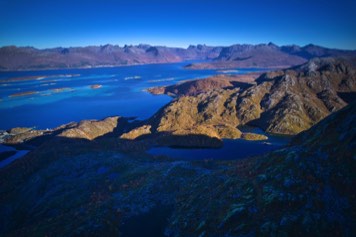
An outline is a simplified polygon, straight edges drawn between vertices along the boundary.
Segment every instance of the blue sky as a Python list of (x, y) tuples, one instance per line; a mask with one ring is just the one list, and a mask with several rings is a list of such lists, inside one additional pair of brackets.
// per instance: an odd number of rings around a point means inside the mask
[(273, 42), (279, 45), (292, 44), (304, 45), (311, 43), (333, 48), (356, 49), (356, 0), (261, 0), (204, 0), (109, 0), (7, 0), (0, 0), (0, 45), (34, 46), (39, 48), (96, 45), (101, 45), (109, 43), (118, 45), (145, 43), (160, 45), (186, 47), (190, 44), (227, 45), (238, 43), (250, 43), (254, 44)]

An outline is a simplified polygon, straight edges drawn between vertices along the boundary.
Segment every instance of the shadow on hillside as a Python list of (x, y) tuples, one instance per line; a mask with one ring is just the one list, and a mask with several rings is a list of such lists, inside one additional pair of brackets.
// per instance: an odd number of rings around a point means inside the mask
[(145, 134), (131, 140), (119, 138), (121, 135), (136, 128), (148, 123), (145, 121), (131, 121), (123, 117), (112, 130), (91, 140), (78, 137), (72, 137), (60, 136), (64, 131), (78, 128), (78, 124), (75, 126), (65, 127), (57, 130), (50, 134), (47, 134), (29, 139), (20, 144), (3, 144), (12, 146), (18, 149), (30, 149), (31, 151), (24, 157), (17, 160), (2, 168), (2, 174), (10, 173), (13, 167), (18, 166), (23, 171), (19, 172), (24, 175), (39, 169), (60, 158), (60, 157), (73, 156), (94, 152), (110, 151), (122, 153), (139, 154), (145, 156), (147, 150), (153, 147), (161, 147), (198, 148), (219, 148), (223, 146), (223, 142), (217, 138), (204, 135), (196, 134), (176, 135), (169, 132), (155, 132), (151, 134)]
[(347, 103), (350, 104), (354, 102), (356, 102), (356, 92), (342, 92), (338, 93), (338, 96)]
[(253, 86), (253, 84), (249, 83), (240, 82), (236, 81), (232, 81), (230, 82), (233, 86), (232, 88), (228, 88), (228, 89), (239, 88), (242, 90), (245, 90)]

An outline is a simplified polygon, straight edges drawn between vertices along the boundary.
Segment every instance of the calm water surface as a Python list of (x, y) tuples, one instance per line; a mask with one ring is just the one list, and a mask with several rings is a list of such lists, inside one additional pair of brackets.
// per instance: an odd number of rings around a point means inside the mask
[[(213, 75), (223, 73), (215, 70), (187, 70), (183, 68), (186, 63), (161, 64), (108, 68), (77, 69), (37, 71), (19, 72), (0, 72), (0, 129), (7, 129), (20, 126), (34, 127), (43, 129), (52, 128), (73, 121), (79, 121), (83, 119), (99, 119), (109, 116), (118, 115), (123, 116), (136, 117), (143, 119), (150, 117), (161, 107), (168, 103), (172, 99), (166, 95), (154, 96), (143, 90), (151, 87), (175, 84), (180, 81), (190, 79), (203, 78)], [(252, 69), (228, 71), (229, 74), (244, 74), (257, 70)], [(92, 89), (96, 85), (101, 85), (96, 89)]]
[(257, 128), (247, 128), (245, 132), (253, 132), (261, 134), (264, 134), (268, 136), (268, 140), (262, 141), (249, 141), (241, 139), (224, 139), (224, 144), (222, 148), (214, 149), (186, 149), (180, 148), (160, 147), (156, 147), (149, 150), (148, 153), (154, 155), (164, 155), (170, 157), (174, 159), (183, 160), (206, 160), (210, 159), (219, 160), (231, 160), (240, 159), (253, 156), (261, 155), (268, 152), (275, 150), (284, 146), (289, 142), (291, 137), (287, 136), (278, 136), (266, 134), (261, 130)]

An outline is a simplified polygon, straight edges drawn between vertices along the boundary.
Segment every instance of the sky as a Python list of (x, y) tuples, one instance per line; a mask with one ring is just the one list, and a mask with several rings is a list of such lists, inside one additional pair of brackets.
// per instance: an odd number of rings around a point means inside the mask
[(0, 0), (0, 46), (12, 45), (21, 46), (32, 46), (40, 48), (62, 47), (113, 44), (120, 45), (145, 43), (155, 45), (186, 47), (192, 44), (205, 44), (215, 46), (225, 46), (244, 43), (253, 44), (273, 42), (278, 45), (288, 45), (292, 44), (305, 45), (310, 43), (332, 48), (349, 49), (356, 49), (356, 0), (350, 0), (213, 0), (84, 0)]

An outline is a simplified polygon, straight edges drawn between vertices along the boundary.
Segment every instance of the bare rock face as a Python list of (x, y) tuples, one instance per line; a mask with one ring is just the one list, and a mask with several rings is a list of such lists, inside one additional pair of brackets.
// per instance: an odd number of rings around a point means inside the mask
[(146, 135), (151, 134), (151, 125), (143, 125), (128, 132), (121, 135), (120, 138), (123, 139), (133, 140), (143, 135)]
[(98, 137), (114, 131), (118, 124), (119, 117), (109, 117), (101, 121), (95, 120), (84, 120), (78, 123), (76, 123), (70, 126), (71, 127), (65, 130), (56, 136), (71, 138), (85, 139), (92, 140)]
[(251, 121), (259, 118), (261, 113), (262, 113), (262, 109), (260, 105), (261, 99), (270, 89), (272, 85), (272, 82), (265, 82), (257, 86), (251, 87), (251, 88), (241, 93), (238, 98), (237, 103), (239, 106), (236, 107), (237, 111), (237, 116), (241, 122), (241, 124), (245, 124)]
[(52, 131), (42, 130), (35, 130), (31, 128), (24, 128), (20, 127), (22, 128), (13, 128), (9, 130), (7, 135), (1, 140), (3, 140), (2, 143), (9, 145), (13, 145), (20, 144), (33, 139), (37, 137), (46, 135), (50, 133)]
[(241, 132), (236, 128), (239, 122), (236, 116), (236, 110), (235, 108), (238, 89), (226, 90), (218, 89), (208, 93), (200, 94), (196, 97), (192, 96), (184, 96), (174, 101), (160, 111), (150, 119), (152, 124), (155, 124), (156, 132), (168, 132), (181, 135), (188, 134), (199, 134), (219, 138), (240, 138)]

